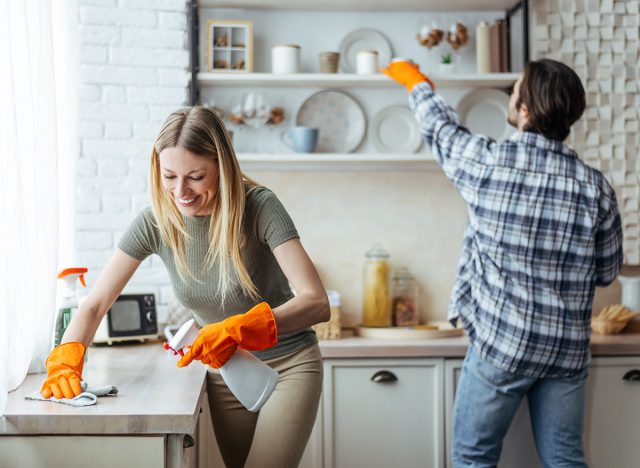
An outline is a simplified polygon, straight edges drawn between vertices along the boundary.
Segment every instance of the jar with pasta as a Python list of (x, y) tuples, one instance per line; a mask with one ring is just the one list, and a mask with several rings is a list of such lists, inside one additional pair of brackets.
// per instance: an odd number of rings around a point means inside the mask
[(363, 313), (363, 326), (382, 327), (390, 326), (391, 322), (390, 311), (389, 278), (389, 253), (380, 246), (376, 244), (366, 253), (366, 259), (364, 267), (364, 290)]
[(392, 296), (391, 314), (393, 326), (410, 326), (417, 325), (419, 321), (418, 310), (418, 291), (417, 284), (414, 277), (407, 267), (399, 267), (395, 272), (393, 277)]

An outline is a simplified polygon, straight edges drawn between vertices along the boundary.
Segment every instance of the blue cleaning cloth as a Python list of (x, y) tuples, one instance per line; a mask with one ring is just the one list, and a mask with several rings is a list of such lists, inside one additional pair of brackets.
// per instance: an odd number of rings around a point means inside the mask
[(37, 391), (25, 397), (25, 399), (30, 400), (48, 401), (58, 403), (79, 407), (94, 405), (97, 403), (97, 397), (106, 396), (116, 396), (118, 392), (117, 387), (111, 385), (95, 388), (88, 388), (87, 383), (83, 380), (81, 383), (82, 393), (72, 399), (63, 398), (59, 399), (53, 396), (47, 399), (42, 396), (39, 391)]

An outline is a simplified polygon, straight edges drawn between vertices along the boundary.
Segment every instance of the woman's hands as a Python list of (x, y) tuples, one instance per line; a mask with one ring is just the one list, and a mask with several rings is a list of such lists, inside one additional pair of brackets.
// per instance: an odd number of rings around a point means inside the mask
[(40, 393), (45, 398), (50, 398), (52, 395), (59, 399), (64, 398), (71, 399), (83, 392), (81, 386), (83, 365), (86, 348), (82, 343), (76, 342), (67, 342), (54, 348), (47, 359), (46, 364), (48, 375), (42, 386)]
[(420, 72), (418, 65), (409, 61), (397, 61), (389, 64), (387, 68), (383, 68), (381, 71), (392, 79), (406, 87), (408, 92), (411, 92), (414, 86), (425, 81), (429, 83), (433, 89), (435, 89), (435, 85), (427, 76)]
[(245, 313), (232, 316), (220, 322), (210, 324), (203, 327), (187, 353), (177, 363), (178, 367), (186, 367), (194, 360), (199, 360), (204, 364), (217, 368), (222, 367), (234, 354), (238, 346), (246, 350), (253, 351), (262, 350), (274, 346), (277, 342), (277, 328), (271, 307), (264, 301)]

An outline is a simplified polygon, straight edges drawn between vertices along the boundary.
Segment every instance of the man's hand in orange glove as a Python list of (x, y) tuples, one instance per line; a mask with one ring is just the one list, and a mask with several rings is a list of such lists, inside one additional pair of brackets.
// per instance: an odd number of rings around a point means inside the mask
[(234, 354), (238, 346), (245, 350), (254, 351), (269, 348), (277, 343), (277, 330), (274, 316), (270, 306), (264, 302), (257, 305), (245, 313), (232, 316), (220, 322), (209, 324), (202, 328), (198, 336), (194, 341), (190, 349), (177, 363), (178, 367), (188, 366), (194, 360), (199, 360), (204, 364), (217, 368), (222, 367)]
[(396, 62), (391, 62), (387, 68), (383, 68), (382, 72), (397, 82), (405, 86), (410, 93), (414, 86), (425, 81), (429, 83), (435, 91), (435, 85), (428, 77), (420, 72), (418, 65), (408, 61), (398, 61)]
[(82, 393), (81, 385), (82, 377), (82, 370), (86, 348), (82, 343), (76, 342), (68, 342), (55, 347), (48, 356), (46, 363), (48, 375), (42, 386), (40, 393), (45, 398), (50, 398), (52, 395), (59, 399), (64, 398), (70, 399)]

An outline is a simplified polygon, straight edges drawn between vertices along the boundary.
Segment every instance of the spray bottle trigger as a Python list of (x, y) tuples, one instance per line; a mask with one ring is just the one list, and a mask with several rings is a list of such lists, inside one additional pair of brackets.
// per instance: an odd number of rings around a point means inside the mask
[(79, 276), (79, 280), (83, 287), (86, 287), (86, 283), (84, 277), (84, 275), (82, 274), (80, 275)]

